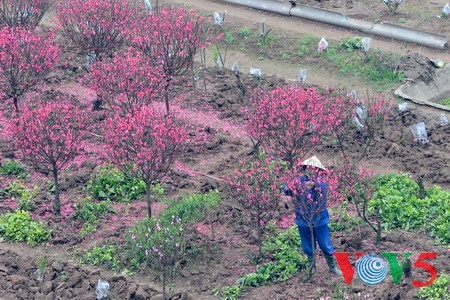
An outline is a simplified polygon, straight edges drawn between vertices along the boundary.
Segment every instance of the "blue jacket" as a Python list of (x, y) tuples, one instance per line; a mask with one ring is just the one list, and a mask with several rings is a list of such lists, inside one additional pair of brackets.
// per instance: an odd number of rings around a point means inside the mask
[[(320, 178), (311, 179), (306, 176), (300, 176), (302, 177), (297, 177), (300, 188), (298, 193), (295, 193), (284, 184), (282, 188), (284, 193), (289, 196), (295, 197), (295, 208), (296, 219), (295, 223), (300, 226), (309, 226), (309, 222), (312, 221), (314, 227), (319, 227), (328, 224), (329, 220), (329, 214), (326, 205), (326, 200), (328, 185), (322, 180), (316, 180)], [(308, 189), (305, 187), (305, 183), (311, 180), (315, 182), (315, 187)]]

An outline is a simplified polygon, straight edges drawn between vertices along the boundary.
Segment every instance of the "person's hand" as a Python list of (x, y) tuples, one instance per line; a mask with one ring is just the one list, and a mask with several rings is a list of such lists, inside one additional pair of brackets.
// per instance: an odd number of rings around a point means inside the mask
[(314, 184), (315, 185), (313, 181), (307, 181), (305, 184), (305, 187), (306, 185), (307, 189), (310, 189), (314, 188)]

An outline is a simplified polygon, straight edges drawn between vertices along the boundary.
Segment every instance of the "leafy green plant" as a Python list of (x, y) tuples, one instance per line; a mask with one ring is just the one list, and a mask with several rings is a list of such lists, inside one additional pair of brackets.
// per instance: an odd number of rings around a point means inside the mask
[(87, 188), (94, 198), (99, 199), (108, 199), (119, 202), (127, 202), (138, 198), (145, 194), (145, 183), (141, 180), (116, 168), (112, 164), (108, 164), (101, 167), (98, 173), (94, 175), (88, 183)]
[(98, 202), (93, 201), (90, 196), (89, 196), (77, 201), (74, 205), (74, 209), (73, 218), (84, 223), (80, 231), (80, 236), (84, 238), (85, 237), (96, 230), (100, 218), (109, 213), (116, 213), (116, 212), (111, 205), (111, 200), (106, 200)]
[(337, 215), (339, 219), (331, 218), (329, 224), (330, 229), (332, 232), (341, 231), (351, 232), (355, 227), (363, 223), (363, 221), (355, 215), (349, 214), (348, 202), (342, 202), (339, 207), (330, 209), (332, 215)]
[(170, 220), (174, 216), (178, 216), (183, 223), (187, 223), (189, 224), (193, 223), (200, 222), (206, 217), (207, 213), (213, 210), (219, 205), (220, 201), (220, 193), (216, 190), (215, 190), (205, 194), (194, 194), (179, 201), (170, 201), (168, 204), (168, 208), (161, 212), (159, 216), (162, 219)]
[(363, 47), (361, 40), (361, 37), (357, 36), (356, 37), (350, 38), (344, 38), (340, 44), (339, 45), (340, 47), (344, 49), (348, 52), (352, 52), (353, 50), (362, 49)]
[(106, 214), (111, 213), (116, 213), (114, 209), (112, 208), (110, 200), (106, 200), (98, 202), (94, 201), (88, 196), (75, 203), (74, 208), (73, 218), (78, 219), (85, 222), (97, 222), (98, 218)]
[(63, 271), (60, 273), (60, 281), (63, 282), (67, 282), (69, 278), (67, 274)]
[(52, 231), (48, 230), (42, 222), (36, 222), (32, 221), (30, 216), (28, 212), (18, 210), (13, 213), (7, 213), (1, 216), (0, 217), (0, 236), (6, 240), (14, 242), (21, 242), (23, 241), (33, 246), (41, 242), (46, 242), (50, 237)]
[(266, 48), (271, 46), (275, 38), (271, 33), (270, 35), (271, 29), (270, 29), (264, 33), (259, 39), (257, 42), (257, 46), (262, 50)]
[(387, 175), (379, 175), (375, 177), (377, 187), (370, 203), (371, 210), (378, 210), (383, 221), (382, 225), (384, 229), (396, 229), (400, 228), (406, 230), (431, 229), (431, 235), (437, 238), (442, 242), (446, 243), (450, 243), (450, 191), (438, 187), (426, 188), (424, 200), (418, 197), (419, 191), (419, 187), (417, 183), (409, 178), (408, 174), (389, 174)]
[(251, 33), (249, 28), (245, 27), (241, 28), (239, 31), (239, 35), (245, 39), (249, 38)]
[(444, 99), (440, 101), (439, 100), (439, 104), (443, 105), (448, 106), (450, 107), (450, 97)]
[(450, 292), (449, 288), (450, 284), (450, 275), (446, 274), (442, 274), (438, 276), (438, 278), (429, 286), (423, 287), (419, 289), (417, 296), (421, 299), (433, 300), (450, 299)]
[(102, 246), (96, 246), (89, 250), (84, 253), (80, 261), (83, 264), (87, 264), (97, 266), (101, 266), (105, 265), (112, 270), (116, 272), (120, 271), (121, 264), (119, 259), (119, 255), (120, 251), (117, 247), (110, 245), (104, 245)]
[(45, 271), (46, 267), (48, 262), (46, 257), (44, 256), (40, 256), (37, 263), (37, 269), (43, 271)]
[(305, 270), (307, 266), (307, 258), (301, 255), (299, 251), (301, 244), (298, 232), (297, 226), (292, 226), (287, 230), (276, 232), (274, 224), (272, 222), (267, 230), (272, 233), (264, 240), (263, 249), (267, 262), (257, 266), (255, 272), (247, 274), (237, 280), (237, 285), (223, 287), (220, 292), (222, 299), (237, 299), (246, 288), (252, 286), (261, 286), (287, 280), (300, 271)]
[(225, 30), (224, 33), (224, 39), (227, 44), (233, 44), (236, 40), (236, 39), (231, 31)]
[(20, 179), (24, 179), (28, 177), (29, 175), (24, 165), (23, 165), (19, 162), (15, 160), (7, 159), (2, 164), (0, 169), (0, 173), (5, 176), (12, 176), (16, 177)]
[(316, 37), (312, 36), (307, 36), (299, 40), (298, 45), (298, 49), (297, 54), (301, 56), (303, 56), (309, 53), (311, 53), (315, 51), (316, 49), (314, 43), (316, 41)]
[(20, 210), (29, 211), (34, 207), (34, 203), (33, 198), (37, 196), (38, 192), (37, 186), (33, 186), (33, 191), (27, 188), (22, 181), (18, 180), (13, 180), (4, 190), (3, 188), (3, 192), (7, 195), (12, 198), (12, 200), (18, 201), (18, 209)]

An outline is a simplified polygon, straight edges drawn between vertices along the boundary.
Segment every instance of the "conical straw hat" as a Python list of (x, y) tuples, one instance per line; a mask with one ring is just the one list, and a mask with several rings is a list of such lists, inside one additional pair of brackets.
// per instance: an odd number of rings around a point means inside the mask
[(323, 170), (327, 170), (326, 169), (320, 161), (316, 156), (313, 156), (309, 158), (302, 162), (302, 165), (307, 166), (309, 166), (319, 168)]

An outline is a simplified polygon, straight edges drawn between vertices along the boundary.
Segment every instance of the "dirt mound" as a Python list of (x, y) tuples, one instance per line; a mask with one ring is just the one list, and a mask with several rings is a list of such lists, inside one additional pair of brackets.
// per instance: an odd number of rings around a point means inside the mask
[[(98, 280), (105, 280), (109, 283), (110, 288), (107, 294), (109, 299), (130, 299), (143, 300), (154, 299), (152, 300), (162, 299), (162, 292), (159, 286), (150, 284), (147, 280), (143, 283), (137, 283), (121, 275), (115, 275), (101, 271), (97, 268), (83, 267), (77, 266), (72, 263), (67, 261), (49, 260), (46, 265), (44, 276), (42, 281), (37, 280), (37, 263), (36, 259), (19, 255), (14, 252), (7, 250), (0, 250), (0, 299), (35, 299), (42, 300), (65, 299), (95, 299)], [(186, 293), (179, 293), (174, 295), (171, 299), (190, 299)]]
[(426, 83), (430, 83), (433, 79), (435, 75), (435, 68), (431, 64), (429, 58), (420, 55), (416, 53), (410, 53), (404, 57), (399, 70), (404, 72), (406, 82), (407, 81), (412, 81), (416, 82), (418, 81), (422, 81)]

